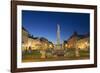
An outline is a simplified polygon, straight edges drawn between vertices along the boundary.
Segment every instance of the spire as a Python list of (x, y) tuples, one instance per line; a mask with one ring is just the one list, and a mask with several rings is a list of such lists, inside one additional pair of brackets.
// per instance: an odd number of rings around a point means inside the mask
[(60, 42), (60, 26), (61, 25), (57, 24), (57, 43), (59, 46)]

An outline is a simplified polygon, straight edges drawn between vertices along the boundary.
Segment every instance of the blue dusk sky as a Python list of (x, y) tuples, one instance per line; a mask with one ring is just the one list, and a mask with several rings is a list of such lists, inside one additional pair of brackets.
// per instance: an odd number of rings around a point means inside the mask
[(57, 24), (61, 25), (60, 26), (60, 41), (63, 42), (63, 40), (67, 40), (75, 31), (79, 34), (86, 34), (90, 32), (90, 14), (86, 13), (74, 13), (68, 12), (70, 13), (66, 12), (55, 12), (39, 11), (35, 11), (23, 10), (22, 13), (22, 26), (26, 29), (27, 29), (29, 33), (35, 37), (44, 37), (48, 39), (50, 41), (54, 43), (56, 43), (57, 39)]

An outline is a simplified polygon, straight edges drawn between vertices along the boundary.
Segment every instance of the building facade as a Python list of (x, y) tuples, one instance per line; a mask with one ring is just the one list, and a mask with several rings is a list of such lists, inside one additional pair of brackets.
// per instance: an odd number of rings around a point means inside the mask
[(82, 50), (89, 50), (90, 46), (90, 41), (89, 34), (84, 35), (80, 35), (75, 32), (74, 32), (72, 36), (67, 40), (67, 43), (65, 43), (65, 48), (70, 49), (71, 49), (75, 48), (76, 50), (76, 48)]
[(38, 38), (40, 37), (34, 37), (28, 33), (28, 31), (24, 28), (22, 28), (22, 48), (23, 52), (25, 50), (45, 50), (53, 48), (53, 43), (49, 41), (45, 38), (44, 37)]
[(28, 38), (29, 34), (27, 30), (23, 27), (22, 28), (22, 50), (27, 50), (28, 42)]

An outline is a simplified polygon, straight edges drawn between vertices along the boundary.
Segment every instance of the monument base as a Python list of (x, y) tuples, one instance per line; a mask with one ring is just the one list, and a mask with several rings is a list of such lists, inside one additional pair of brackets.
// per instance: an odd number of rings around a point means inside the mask
[(55, 45), (54, 49), (54, 53), (57, 57), (64, 56), (64, 49), (63, 49), (61, 44), (59, 45)]
[(58, 45), (57, 43), (54, 47), (55, 50), (59, 50), (62, 49), (62, 45), (60, 44)]

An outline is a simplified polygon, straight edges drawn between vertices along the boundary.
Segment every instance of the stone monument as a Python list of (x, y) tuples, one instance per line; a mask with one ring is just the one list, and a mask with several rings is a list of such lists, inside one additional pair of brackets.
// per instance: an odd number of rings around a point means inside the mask
[(55, 48), (59, 50), (63, 47), (62, 46), (60, 42), (60, 26), (61, 25), (57, 24), (57, 40), (56, 47)]

